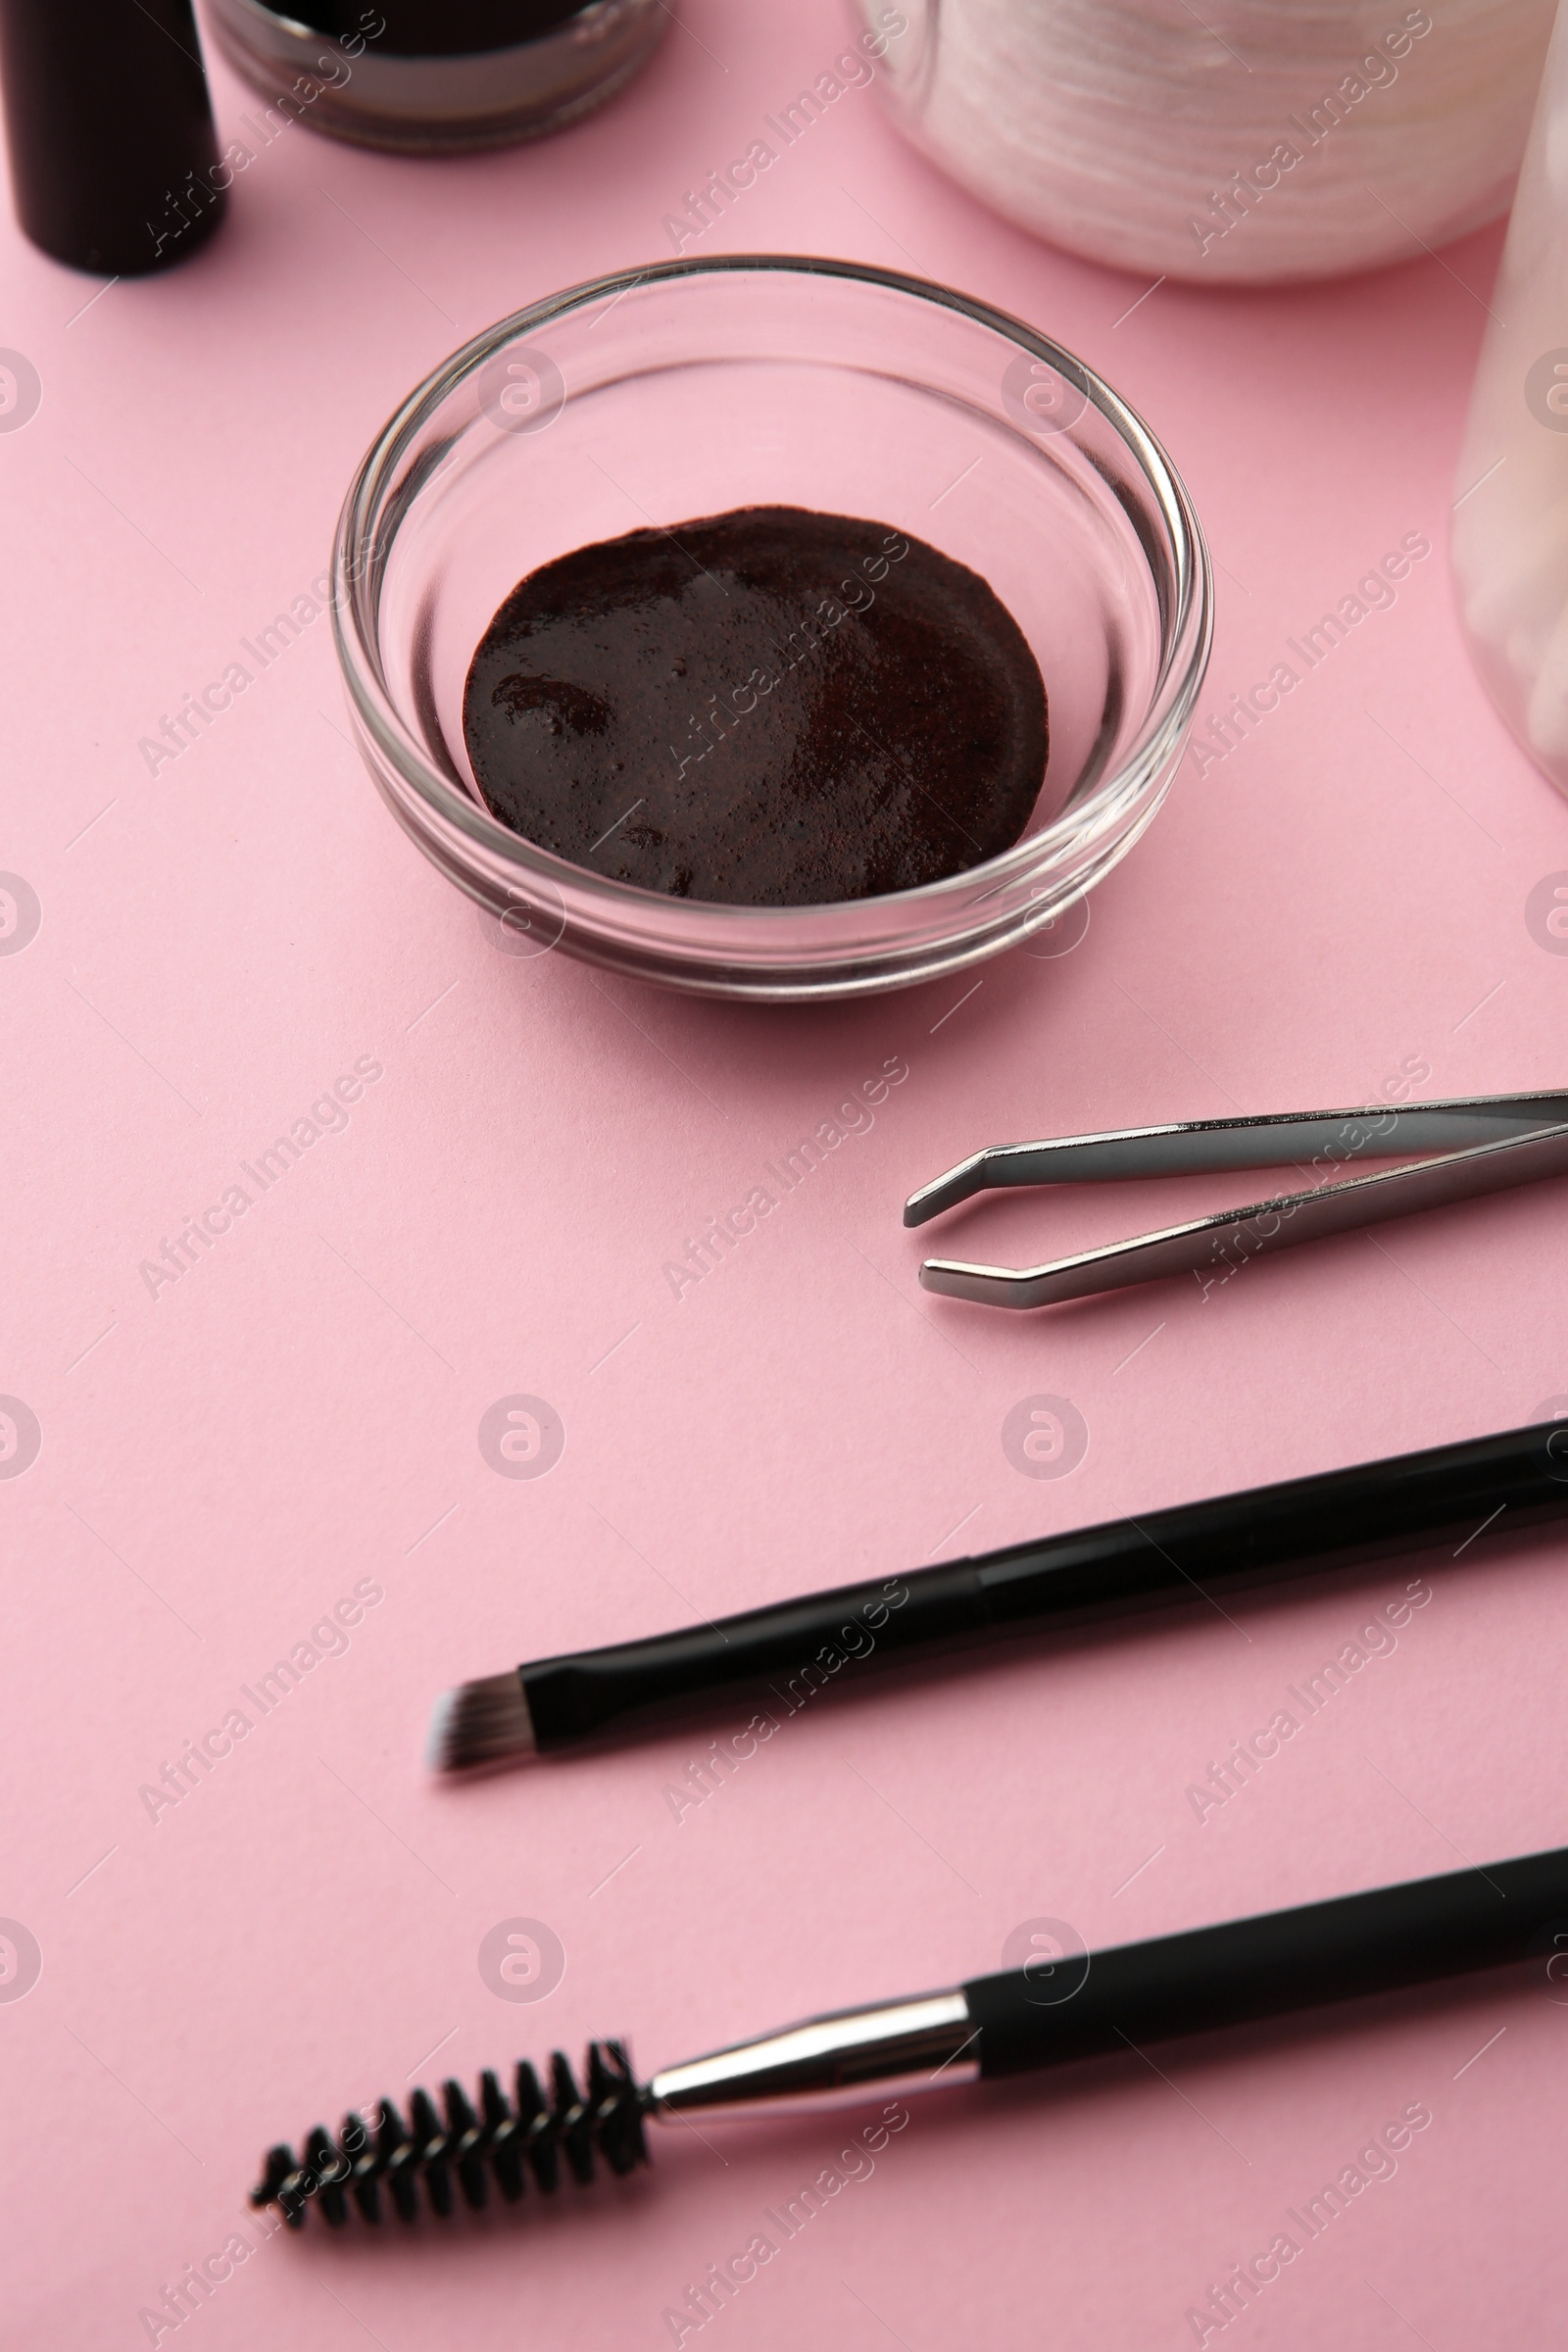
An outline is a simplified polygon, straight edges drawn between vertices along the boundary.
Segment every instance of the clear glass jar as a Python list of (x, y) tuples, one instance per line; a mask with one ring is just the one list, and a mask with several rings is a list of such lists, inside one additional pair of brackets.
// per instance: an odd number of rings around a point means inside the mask
[[(404, 152), (449, 154), (513, 143), (552, 133), (612, 98), (650, 59), (670, 21), (662, 0), (584, 0), (575, 10), (544, 6), (511, 11), (513, 18), (537, 17), (544, 27), (531, 37), (494, 46), (466, 46), (460, 38), (462, 11), (420, 37), (402, 32), (377, 8), (299, 0), (300, 7), (333, 29), (322, 30), (263, 0), (205, 0), (217, 45), (232, 68), (264, 97), (279, 128), (287, 118), (350, 142)], [(508, 12), (470, 6), (468, 17), (497, 28)], [(401, 17), (423, 20), (432, 11), (404, 7)], [(261, 136), (277, 135), (273, 124), (264, 119)]]
[(1561, 790), (1568, 792), (1568, 11), (1562, 12), (1553, 34), (1485, 336), (1458, 470), (1451, 532), (1451, 564), (1460, 616), (1476, 666), (1501, 715), (1532, 758)]
[[(1054, 920), (1125, 854), (1154, 815), (1180, 761), (1208, 653), (1213, 603), (1209, 561), (1185, 489), (1152, 435), (1106, 384), (1025, 324), (945, 288), (848, 263), (788, 257), (716, 257), (663, 264), (572, 289), (510, 318), (458, 352), (408, 397), (366, 457), (347, 498), (334, 550), (334, 625), (358, 745), (389, 807), (433, 863), (508, 927), (515, 951), (556, 947), (609, 968), (700, 994), (780, 1000), (848, 996), (929, 979), (1009, 947)], [(751, 907), (680, 900), (590, 873), (517, 836), (483, 807), (465, 749), (461, 698), (473, 651), (506, 594), (530, 570), (589, 542), (760, 503), (846, 513), (920, 537), (986, 577), (1032, 644), (1050, 694), (1051, 755), (1042, 799), (1016, 846), (968, 871), (911, 891), (817, 906)]]

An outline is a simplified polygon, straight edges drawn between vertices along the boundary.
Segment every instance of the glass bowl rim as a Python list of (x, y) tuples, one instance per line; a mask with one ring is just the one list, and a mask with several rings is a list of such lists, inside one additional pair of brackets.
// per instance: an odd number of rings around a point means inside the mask
[[(438, 817), (535, 882), (610, 912), (680, 915), (694, 930), (687, 947), (697, 954), (704, 924), (717, 933), (738, 920), (770, 928), (783, 952), (789, 927), (804, 917), (850, 916), (877, 906), (938, 910), (988, 883), (986, 898), (1053, 866), (1058, 855), (1094, 839), (1101, 823), (1123, 813), (1130, 784), (1162, 776), (1188, 723), (1207, 665), (1213, 627), (1213, 574), (1204, 535), (1184, 483), (1158, 440), (1132, 408), (1086, 363), (1009, 313), (933, 280), (858, 262), (808, 255), (744, 253), (657, 262), (584, 280), (514, 312), (463, 344), (416, 385), (389, 417), (360, 462), (338, 517), (331, 567), (333, 636), (353, 710), (379, 755)], [(865, 284), (956, 314), (991, 330), (1081, 391), (1127, 449), (1160, 511), (1169, 536), (1173, 590), (1170, 610), (1160, 614), (1160, 663), (1138, 735), (1089, 794), (1069, 802), (1050, 824), (995, 857), (940, 880), (867, 899), (764, 906), (683, 898), (595, 874), (514, 833), (437, 771), (405, 722), (385, 680), (374, 631), (375, 550), (402, 462), (439, 406), (504, 349), (557, 318), (650, 284), (760, 272), (830, 277)]]

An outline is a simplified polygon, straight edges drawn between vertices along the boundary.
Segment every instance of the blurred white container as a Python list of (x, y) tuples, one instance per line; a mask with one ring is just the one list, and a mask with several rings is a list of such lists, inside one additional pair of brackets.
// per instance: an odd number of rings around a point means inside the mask
[(1557, 17), (1481, 358), (1456, 483), (1450, 553), (1460, 614), (1477, 667), (1504, 720), (1551, 780), (1568, 793), (1568, 14)]
[(1554, 10), (1546, 0), (854, 0), (868, 25), (883, 33), (907, 21), (887, 46), (885, 90), (901, 127), (950, 172), (1003, 214), (1056, 244), (1128, 270), (1216, 284), (1316, 279), (1408, 258), (1494, 219), (1508, 205)]

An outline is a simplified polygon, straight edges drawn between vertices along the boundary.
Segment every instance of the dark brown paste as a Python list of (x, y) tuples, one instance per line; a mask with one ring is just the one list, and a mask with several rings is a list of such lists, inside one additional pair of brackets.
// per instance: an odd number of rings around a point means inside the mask
[(525, 838), (598, 874), (675, 896), (757, 906), (818, 904), (904, 890), (962, 871), (1014, 844), (1041, 791), (1048, 751), (1047, 697), (1038, 664), (1019, 627), (982, 577), (925, 543), (873, 522), (787, 507), (756, 507), (586, 546), (530, 573), (501, 606), (474, 654), (465, 692), (464, 731), (476, 781), (491, 812)]

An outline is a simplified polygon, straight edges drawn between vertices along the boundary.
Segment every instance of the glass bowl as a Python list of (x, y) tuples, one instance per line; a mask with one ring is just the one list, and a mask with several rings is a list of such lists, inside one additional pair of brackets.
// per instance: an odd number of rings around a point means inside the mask
[[(628, 976), (714, 997), (787, 1001), (852, 996), (930, 980), (1011, 947), (1057, 918), (1125, 854), (1154, 815), (1180, 760), (1210, 648), (1213, 579), (1190, 498), (1157, 442), (1124, 402), (1083, 364), (1018, 320), (943, 286), (847, 262), (785, 256), (713, 256), (611, 275), (530, 306), (466, 344), (409, 395), (367, 455), (345, 501), (334, 552), (334, 627), (357, 743), (387, 805), (434, 864), (506, 926), (514, 953), (561, 951)], [(1050, 694), (1051, 750), (1045, 785), (1024, 836), (1009, 850), (958, 875), (904, 892), (817, 906), (756, 907), (678, 899), (600, 876), (525, 841), (488, 814), (475, 786), (462, 732), (462, 694), (472, 654), (499, 604), (524, 574), (577, 546), (757, 503), (842, 512), (925, 540), (986, 577), (1032, 644)]]

